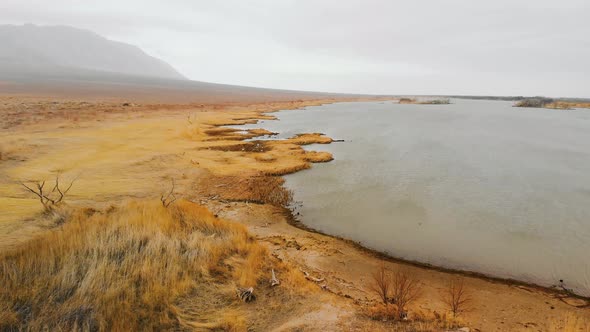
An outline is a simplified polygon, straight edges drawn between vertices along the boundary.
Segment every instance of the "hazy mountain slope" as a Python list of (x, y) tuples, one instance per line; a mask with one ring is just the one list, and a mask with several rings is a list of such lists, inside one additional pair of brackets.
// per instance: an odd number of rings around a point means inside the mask
[(28, 24), (23, 26), (5, 25), (0, 25), (0, 64), (22, 68), (32, 68), (36, 70), (50, 71), (55, 67), (62, 67), (86, 69), (135, 75), (173, 79), (186, 79), (171, 66), (163, 61), (148, 55), (136, 46), (109, 40), (90, 31), (64, 26), (39, 26)]
[(8, 65), (0, 62), (0, 96), (29, 95), (57, 98), (93, 100), (119, 99), (127, 101), (147, 102), (180, 103), (196, 102), (200, 103), (241, 102), (260, 102), (341, 97), (353, 97), (357, 96), (319, 92), (295, 91), (247, 87), (185, 80), (145, 77), (134, 75), (58, 66), (52, 67), (27, 67)]

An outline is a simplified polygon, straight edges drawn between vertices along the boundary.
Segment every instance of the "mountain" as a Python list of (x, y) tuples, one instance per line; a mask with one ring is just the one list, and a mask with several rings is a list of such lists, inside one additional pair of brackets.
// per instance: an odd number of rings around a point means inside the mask
[(95, 100), (115, 99), (125, 101), (164, 103), (203, 103), (260, 102), (343, 97), (354, 98), (362, 95), (337, 94), (321, 92), (299, 91), (259, 88), (194, 81), (187, 79), (166, 63), (148, 55), (136, 46), (109, 40), (90, 31), (64, 26), (39, 26), (28, 24), (23, 26), (0, 25), (0, 96), (29, 95), (57, 98)]
[(0, 68), (17, 68), (22, 71), (33, 71), (54, 72), (74, 71), (78, 69), (123, 74), (138, 76), (182, 80), (187, 79), (167, 63), (149, 55), (136, 46), (107, 39), (93, 32), (66, 26), (40, 26), (27, 24), (22, 26), (8, 25), (0, 25)]

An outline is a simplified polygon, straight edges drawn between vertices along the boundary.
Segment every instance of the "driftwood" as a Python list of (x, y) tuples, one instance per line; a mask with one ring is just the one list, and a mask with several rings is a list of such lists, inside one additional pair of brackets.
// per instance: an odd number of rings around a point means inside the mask
[(317, 278), (312, 276), (307, 272), (303, 270), (301, 270), (305, 276), (306, 279), (317, 283), (321, 282), (325, 280), (325, 278)]
[(195, 114), (188, 114), (187, 119), (188, 124), (191, 125), (193, 124), (193, 120), (197, 119), (195, 118), (197, 117), (193, 115)]
[(272, 276), (270, 281), (271, 285), (271, 287), (272, 287), (276, 286), (280, 284), (280, 282), (276, 277), (274, 270), (273, 268), (271, 271), (272, 272)]
[(245, 302), (250, 302), (255, 300), (257, 298), (256, 297), (253, 293), (253, 287), (251, 287), (246, 289), (244, 288), (238, 288), (237, 290), (237, 294), (240, 299)]

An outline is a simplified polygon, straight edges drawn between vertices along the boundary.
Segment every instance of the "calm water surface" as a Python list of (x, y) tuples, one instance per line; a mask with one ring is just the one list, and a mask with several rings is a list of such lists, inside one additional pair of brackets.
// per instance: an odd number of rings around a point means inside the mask
[(277, 132), (284, 138), (303, 132), (322, 132), (335, 139), (345, 139), (343, 143), (309, 146), (314, 150), (331, 151), (336, 159), (332, 163), (315, 164), (312, 169), (287, 176), (287, 186), (295, 190), (295, 200), (302, 201), (301, 222), (325, 232), (359, 241), (365, 246), (385, 252), (393, 256), (451, 268), (468, 270), (550, 286), (563, 278), (566, 285), (584, 296), (590, 294), (590, 110), (569, 111), (513, 108), (510, 102), (454, 100), (452, 105), (400, 105), (389, 102), (342, 103), (274, 113), (280, 121), (267, 121), (247, 127), (262, 127)]

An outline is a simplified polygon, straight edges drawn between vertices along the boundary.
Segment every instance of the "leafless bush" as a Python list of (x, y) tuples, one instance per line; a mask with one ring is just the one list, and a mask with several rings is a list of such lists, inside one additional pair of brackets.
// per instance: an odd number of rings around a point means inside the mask
[(48, 192), (44, 191), (46, 182), (45, 180), (41, 182), (36, 182), (34, 188), (29, 186), (23, 182), (19, 182), (23, 187), (38, 197), (46, 212), (52, 211), (54, 208), (63, 202), (63, 200), (71, 188), (76, 179), (73, 179), (65, 190), (60, 189), (59, 176), (56, 176), (55, 180), (55, 184), (52, 189)]
[(176, 197), (174, 192), (175, 188), (175, 182), (173, 178), (172, 180), (172, 185), (170, 190), (167, 194), (165, 193), (162, 194), (160, 198), (161, 201), (163, 206), (167, 208), (169, 206), (177, 200), (177, 197)]
[(392, 298), (393, 302), (396, 306), (396, 314), (398, 319), (405, 319), (408, 315), (406, 310), (407, 306), (416, 301), (421, 296), (421, 289), (418, 280), (405, 271), (399, 271), (392, 277)]
[(389, 303), (393, 304), (392, 308), (394, 316), (398, 319), (405, 319), (407, 315), (406, 307), (421, 297), (421, 289), (418, 280), (413, 277), (406, 271), (399, 271), (393, 274), (386, 269), (384, 264), (381, 264), (379, 268), (372, 274), (372, 280), (370, 286), (370, 290), (377, 294), (383, 302), (384, 308), (388, 308)]
[(392, 280), (392, 276), (386, 269), (384, 264), (381, 264), (379, 268), (372, 274), (372, 281), (370, 285), (370, 290), (377, 294), (383, 302), (385, 304), (387, 304), (389, 298)]
[(447, 305), (450, 310), (455, 318), (461, 313), (469, 310), (469, 306), (471, 301), (470, 293), (466, 290), (464, 283), (464, 279), (462, 278), (453, 278), (450, 280), (447, 288), (443, 294), (442, 298), (443, 302)]

